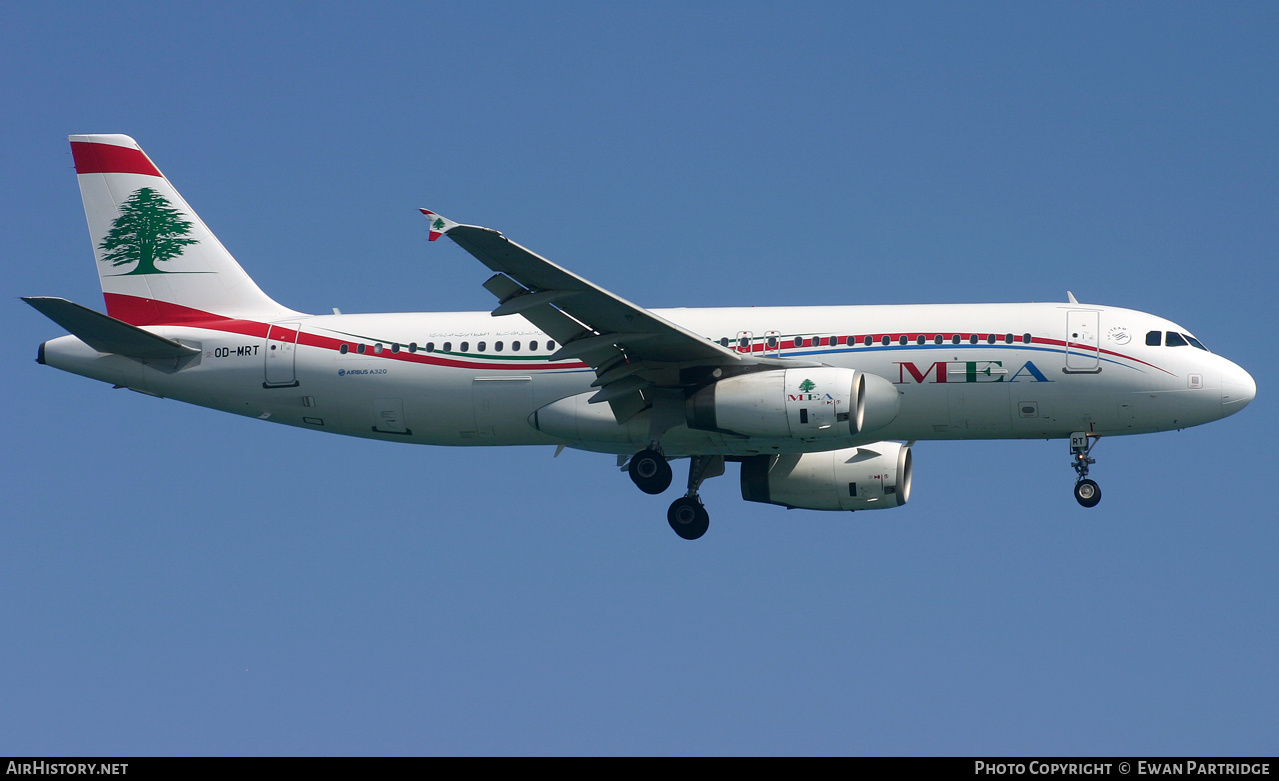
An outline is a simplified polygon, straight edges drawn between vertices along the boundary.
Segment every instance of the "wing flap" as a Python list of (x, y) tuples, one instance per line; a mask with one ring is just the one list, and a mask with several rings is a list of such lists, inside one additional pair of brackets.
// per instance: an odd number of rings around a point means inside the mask
[[(519, 313), (528, 321), (561, 344), (591, 333), (585, 326), (547, 303), (540, 303), (525, 308)], [(525, 288), (504, 274), (498, 273), (484, 283), (484, 287), (491, 292), (502, 302), (516, 299), (528, 294)]]

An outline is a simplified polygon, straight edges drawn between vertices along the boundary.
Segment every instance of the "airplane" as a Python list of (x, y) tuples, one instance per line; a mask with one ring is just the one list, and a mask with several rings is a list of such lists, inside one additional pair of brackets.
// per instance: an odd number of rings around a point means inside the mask
[(912, 447), (921, 440), (1068, 438), (1078, 504), (1093, 508), (1102, 494), (1088, 474), (1099, 438), (1187, 428), (1233, 415), (1255, 398), (1256, 383), (1244, 369), (1209, 350), (1185, 328), (1160, 317), (1124, 308), (1081, 303), (1069, 292), (1064, 303), (645, 309), (541, 257), (489, 228), (458, 223), (424, 208), (430, 242), (446, 236), (493, 272), (483, 285), (498, 301), (492, 312), (305, 314), (280, 305), (258, 287), (131, 137), (123, 135), (71, 135), (71, 147), (106, 307), (105, 315), (56, 296), (22, 299), (70, 333), (40, 344), (37, 362), (131, 390), (297, 427), (388, 441), (457, 446), (543, 445), (613, 454), (641, 492), (660, 495), (673, 481), (672, 459), (688, 459), (687, 491), (670, 504), (667, 521), (682, 539), (699, 539), (710, 524), (698, 489), (737, 462), (743, 500), (811, 510), (846, 511), (896, 508), (908, 503), (913, 480)]

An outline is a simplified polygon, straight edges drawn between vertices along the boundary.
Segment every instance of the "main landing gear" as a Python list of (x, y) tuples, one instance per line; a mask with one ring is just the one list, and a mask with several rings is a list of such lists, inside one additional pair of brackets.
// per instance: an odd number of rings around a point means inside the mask
[(1076, 472), (1078, 476), (1074, 489), (1074, 495), (1077, 501), (1081, 506), (1090, 508), (1096, 506), (1101, 501), (1101, 490), (1096, 482), (1087, 478), (1090, 465), (1095, 464), (1095, 459), (1090, 457), (1091, 450), (1100, 439), (1094, 436), (1090, 441), (1089, 435), (1084, 432), (1076, 432), (1071, 434), (1070, 447), (1072, 455), (1072, 467)]
[(654, 446), (639, 452), (630, 459), (628, 469), (631, 479), (643, 492), (654, 495), (662, 493), (670, 486), (673, 478), (672, 469), (661, 451)]
[(669, 525), (681, 538), (688, 540), (695, 540), (704, 535), (709, 526), (709, 514), (697, 495), (681, 497), (673, 502), (668, 510), (667, 516)]
[[(673, 502), (668, 509), (667, 518), (672, 529), (683, 539), (694, 540), (704, 535), (709, 528), (709, 516), (698, 493), (701, 483), (706, 479), (724, 474), (724, 456), (691, 456), (686, 494)], [(659, 494), (666, 490), (672, 482), (672, 470), (665, 457), (657, 447), (653, 446), (638, 453), (629, 460), (628, 471), (632, 479), (641, 490), (650, 494)]]

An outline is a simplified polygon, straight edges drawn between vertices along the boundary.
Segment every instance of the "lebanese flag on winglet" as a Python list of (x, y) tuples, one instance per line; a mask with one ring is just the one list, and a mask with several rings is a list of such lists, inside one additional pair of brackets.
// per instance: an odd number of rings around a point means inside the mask
[(112, 173), (138, 174), (162, 177), (158, 169), (130, 137), (123, 135), (74, 135), (69, 138), (77, 174)]
[(428, 218), (430, 227), (429, 238), (430, 242), (436, 240), (458, 224), (431, 211), (421, 207), (420, 211)]

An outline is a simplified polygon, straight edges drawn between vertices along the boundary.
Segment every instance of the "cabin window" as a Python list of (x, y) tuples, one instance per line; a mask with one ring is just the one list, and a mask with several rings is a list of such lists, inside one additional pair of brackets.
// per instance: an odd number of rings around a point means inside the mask
[(518, 339), (512, 343), (511, 349), (514, 353), (520, 351), (521, 343)]
[(1004, 339), (1005, 339), (1005, 343), (1009, 344), (1013, 344), (1014, 338), (1011, 333), (1006, 333)]
[(494, 348), (495, 352), (503, 352), (503, 341), (498, 341), (494, 343)]
[(357, 352), (360, 354), (364, 354), (366, 351), (366, 345), (360, 343), (357, 347)]
[(529, 351), (536, 352), (538, 348), (538, 340), (531, 340), (529, 344)]
[(478, 352), (486, 352), (486, 343), (482, 341), (477, 344), (477, 348)]
[(1170, 331), (1166, 333), (1165, 340), (1165, 346), (1170, 347), (1188, 346), (1188, 344), (1184, 338), (1178, 333)]
[(799, 348), (804, 346), (804, 341), (802, 337), (796, 337), (793, 341), (793, 347)]
[(1023, 342), (1027, 344), (1032, 343), (1032, 338), (1031, 334), (1027, 333), (1023, 335)]
[(988, 334), (986, 338), (987, 344), (991, 344), (993, 345), (996, 341), (996, 336), (993, 334)]
[(469, 351), (469, 342), (465, 341), (461, 342), (459, 347), (460, 351), (464, 353)]
[(394, 354), (398, 354), (400, 351), (400, 345), (397, 343), (393, 343), (391, 347), (391, 352)]
[(898, 341), (899, 345), (906, 345), (908, 341), (908, 337), (904, 334), (899, 337)]
[(923, 345), (925, 342), (925, 338), (923, 334), (919, 334), (916, 338), (916, 345)]
[(349, 345), (344, 343), (340, 345), (339, 350), (340, 354), (347, 354), (349, 351)]
[(409, 353), (416, 353), (418, 349), (418, 346), (416, 342), (411, 342), (409, 345)]
[(887, 334), (881, 337), (881, 345), (886, 346), (890, 344), (890, 338)]
[(729, 338), (724, 337), (719, 340), (720, 346), (727, 348), (730, 342)]
[(452, 346), (451, 342), (444, 342), (441, 349), (445, 352), (452, 352)]
[(969, 338), (969, 343), (974, 345), (978, 343), (978, 335), (972, 334)]
[(943, 339), (942, 335), (938, 334), (934, 336), (934, 344), (938, 344), (938, 345), (942, 344)]
[(373, 350), (374, 354), (381, 354), (383, 351), (383, 345), (380, 343), (376, 343)]
[(779, 341), (777, 337), (769, 336), (771, 337), (767, 337), (766, 344), (769, 349), (775, 349), (779, 346)]
[(873, 340), (871, 336), (868, 335), (864, 337), (863, 342), (864, 346), (870, 346)]

